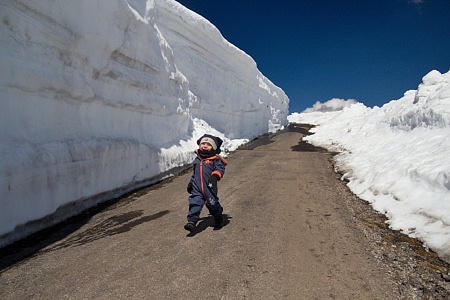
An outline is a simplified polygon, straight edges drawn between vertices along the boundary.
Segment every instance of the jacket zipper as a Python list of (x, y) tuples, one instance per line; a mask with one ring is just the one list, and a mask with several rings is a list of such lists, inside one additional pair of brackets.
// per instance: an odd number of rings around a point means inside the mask
[(201, 190), (204, 197), (206, 199), (204, 188), (203, 177), (203, 162), (201, 159), (200, 163), (199, 168), (200, 166), (200, 180)]

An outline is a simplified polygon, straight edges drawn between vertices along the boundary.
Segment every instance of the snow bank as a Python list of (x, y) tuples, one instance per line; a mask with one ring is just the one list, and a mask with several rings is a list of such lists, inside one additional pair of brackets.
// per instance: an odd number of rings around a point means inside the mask
[[(189, 77), (190, 89), (196, 96), (196, 100), (190, 107), (190, 112), (197, 117), (204, 120), (231, 138), (254, 137), (255, 131), (259, 134), (280, 129), (287, 117), (286, 105), (288, 100), (283, 91), (274, 85), (263, 75), (257, 69), (256, 64), (251, 57), (225, 40), (220, 33), (210, 22), (175, 2), (162, 0), (156, 2), (160, 5), (159, 14), (166, 22), (157, 25), (171, 46), (175, 59), (175, 63), (182, 73)], [(187, 32), (185, 28), (195, 29)], [(173, 10), (179, 13), (174, 15)]]
[(408, 91), (401, 99), (387, 103), (383, 107), (367, 108), (362, 103), (354, 104), (339, 111), (323, 113), (317, 112), (290, 115), (288, 119), (292, 122), (311, 123), (319, 126), (313, 129), (315, 134), (304, 138), (311, 143), (340, 153), (336, 158), (336, 166), (349, 181), (348, 185), (355, 194), (371, 203), (375, 209), (387, 215), (391, 227), (421, 240), (430, 248), (434, 250), (446, 261), (450, 261), (450, 83), (450, 72), (443, 74), (433, 71), (426, 75), (416, 91)]
[[(0, 246), (53, 223), (96, 203), (119, 195), (129, 190), (155, 181), (168, 174), (173, 166), (182, 166), (190, 162), (189, 149), (180, 148), (174, 153), (163, 150), (195, 138), (194, 119), (199, 117), (230, 138), (237, 139), (252, 138), (262, 133), (280, 128), (287, 123), (288, 99), (285, 93), (262, 75), (251, 58), (222, 38), (218, 30), (206, 20), (171, 0), (115, 0), (105, 1), (85, 0), (58, 2), (48, 0), (1, 1), (0, 14), (3, 25), (0, 29), (0, 127), (0, 177)], [(45, 223), (26, 223), (51, 215)], [(161, 161), (172, 161), (169, 165)]]

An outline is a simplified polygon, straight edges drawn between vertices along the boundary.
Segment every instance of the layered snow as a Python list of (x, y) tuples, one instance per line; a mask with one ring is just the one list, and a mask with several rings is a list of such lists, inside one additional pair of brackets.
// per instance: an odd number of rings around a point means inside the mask
[[(374, 208), (388, 217), (390, 226), (424, 242), (425, 246), (437, 252), (443, 260), (450, 262), (450, 72), (443, 74), (437, 71), (432, 71), (424, 77), (417, 90), (407, 91), (402, 98), (388, 103), (381, 107), (369, 108), (360, 103), (340, 100), (341, 110), (330, 112), (316, 112), (294, 113), (287, 117), (291, 123), (307, 123), (317, 125), (313, 130), (313, 135), (303, 138), (314, 145), (326, 148), (331, 151), (340, 153), (335, 157), (336, 168), (343, 173), (343, 178), (349, 181), (348, 185), (355, 194), (371, 203)], [(328, 106), (335, 106), (340, 103), (335, 99)]]
[(0, 15), (2, 22), (0, 29), (0, 162), (0, 246), (76, 213), (89, 206), (158, 180), (191, 162), (196, 140), (204, 129), (218, 132), (227, 142), (224, 147), (233, 148), (236, 144), (269, 131), (276, 131), (286, 125), (289, 100), (283, 91), (261, 74), (252, 58), (225, 40), (211, 23), (172, 0), (82, 0), (58, 2), (47, 0), (1, 0)]

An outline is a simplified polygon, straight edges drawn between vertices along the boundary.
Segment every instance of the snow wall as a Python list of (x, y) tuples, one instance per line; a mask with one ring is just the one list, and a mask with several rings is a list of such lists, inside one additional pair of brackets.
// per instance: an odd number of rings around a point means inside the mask
[[(62, 220), (100, 202), (119, 196), (131, 190), (156, 182), (174, 170), (161, 163), (163, 149), (193, 138), (194, 118), (202, 119), (229, 138), (253, 138), (264, 133), (277, 130), (286, 125), (289, 100), (283, 91), (268, 80), (258, 69), (252, 58), (225, 40), (211, 23), (172, 0), (88, 0), (64, 1), (0, 0), (0, 16), (2, 24), (0, 28), (0, 133), (0, 247)], [(180, 167), (190, 163), (190, 156), (186, 154), (186, 160), (177, 162)]]

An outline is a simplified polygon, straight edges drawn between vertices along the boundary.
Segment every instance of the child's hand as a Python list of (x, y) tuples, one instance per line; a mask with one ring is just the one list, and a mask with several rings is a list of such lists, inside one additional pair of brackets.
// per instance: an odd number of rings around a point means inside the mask
[(208, 187), (213, 189), (217, 187), (217, 182), (219, 179), (218, 175), (214, 174), (210, 177), (210, 178), (208, 182)]
[(189, 182), (187, 187), (187, 191), (190, 195), (191, 194), (193, 189), (192, 182)]

